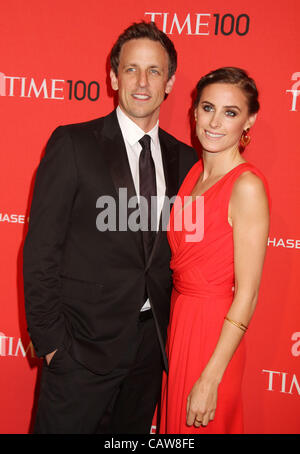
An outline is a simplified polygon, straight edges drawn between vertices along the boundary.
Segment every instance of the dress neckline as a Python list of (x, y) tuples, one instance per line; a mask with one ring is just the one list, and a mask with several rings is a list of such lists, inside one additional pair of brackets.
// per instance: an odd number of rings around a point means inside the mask
[[(199, 197), (203, 196), (208, 193), (211, 189), (218, 185), (224, 178), (230, 175), (233, 171), (241, 166), (245, 165), (249, 165), (249, 163), (247, 162), (243, 162), (234, 167), (228, 172), (225, 174), (211, 186), (206, 190), (202, 193), (194, 196), (192, 197)], [(194, 184), (192, 189), (194, 188), (195, 184)], [(202, 167), (202, 172), (203, 170), (203, 165)], [(200, 175), (196, 178), (198, 179)]]

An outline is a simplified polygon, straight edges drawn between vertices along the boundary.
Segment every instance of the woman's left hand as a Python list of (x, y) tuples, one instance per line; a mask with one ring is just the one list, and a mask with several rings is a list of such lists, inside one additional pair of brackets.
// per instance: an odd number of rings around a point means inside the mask
[(195, 425), (195, 427), (206, 426), (210, 421), (214, 419), (215, 412), (217, 404), (218, 381), (211, 380), (201, 376), (195, 383), (188, 397), (187, 402), (187, 425), (190, 426)]

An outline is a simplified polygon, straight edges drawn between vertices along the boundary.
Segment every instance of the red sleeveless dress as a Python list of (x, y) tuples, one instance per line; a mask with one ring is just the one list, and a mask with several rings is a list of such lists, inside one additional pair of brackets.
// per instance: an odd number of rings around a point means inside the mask
[[(243, 415), (241, 393), (242, 378), (245, 361), (245, 351), (244, 338), (241, 342), (226, 370), (218, 389), (217, 407), (214, 420), (205, 427), (186, 426), (186, 414), (187, 398), (194, 384), (201, 374), (213, 352), (219, 337), (225, 317), (233, 300), (234, 272), (234, 261), (232, 228), (228, 222), (228, 206), (233, 186), (237, 178), (245, 171), (251, 171), (262, 179), (268, 192), (268, 187), (263, 175), (251, 163), (242, 163), (230, 171), (203, 194), (204, 208), (204, 218), (202, 211), (193, 210), (193, 203), (185, 204), (184, 197), (190, 195), (203, 169), (201, 160), (192, 167), (183, 183), (171, 213), (168, 232), (168, 238), (172, 253), (171, 266), (173, 273), (173, 287), (167, 345), (167, 353), (169, 361), (169, 374), (164, 373), (162, 388), (161, 418), (159, 430), (161, 434), (243, 434)], [(199, 217), (200, 212), (200, 223), (204, 221), (204, 235), (202, 241), (190, 241), (184, 223), (182, 229), (178, 228), (178, 218), (190, 214), (190, 220), (195, 220), (195, 215)]]

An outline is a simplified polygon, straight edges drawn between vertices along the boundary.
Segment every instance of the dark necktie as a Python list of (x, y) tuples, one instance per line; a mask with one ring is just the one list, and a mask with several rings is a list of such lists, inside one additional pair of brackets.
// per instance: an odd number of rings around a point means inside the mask
[[(150, 143), (151, 139), (149, 135), (145, 135), (139, 142), (142, 147), (139, 160), (139, 168), (140, 190), (141, 201), (140, 206), (142, 231), (146, 263), (148, 261), (153, 245), (156, 233), (157, 213), (156, 198), (150, 198), (157, 195), (155, 165), (151, 153)], [(152, 220), (152, 231), (151, 228), (151, 218)], [(153, 230), (154, 226), (156, 230)]]

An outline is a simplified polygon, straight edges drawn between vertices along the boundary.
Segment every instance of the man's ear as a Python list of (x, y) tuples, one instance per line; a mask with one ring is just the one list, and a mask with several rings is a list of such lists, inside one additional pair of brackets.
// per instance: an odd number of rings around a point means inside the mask
[(165, 92), (167, 94), (169, 94), (172, 90), (173, 86), (175, 82), (175, 75), (173, 75), (168, 81), (166, 85)]
[(116, 75), (112, 69), (110, 71), (111, 86), (113, 90), (117, 91), (119, 87), (118, 86), (118, 79)]

